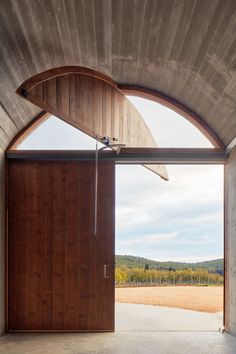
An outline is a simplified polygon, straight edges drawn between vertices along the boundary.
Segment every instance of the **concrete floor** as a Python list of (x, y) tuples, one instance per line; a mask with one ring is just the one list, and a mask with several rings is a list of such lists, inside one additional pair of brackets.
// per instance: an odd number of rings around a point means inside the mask
[(9, 354), (123, 354), (204, 354), (208, 353), (217, 354), (236, 354), (236, 338), (224, 333), (223, 334), (218, 330), (221, 324), (221, 314), (214, 315), (184, 310), (158, 307), (144, 305), (122, 304), (117, 304), (116, 309), (116, 333), (76, 334), (8, 334), (0, 339), (0, 353)]
[(120, 304), (116, 303), (116, 331), (167, 331), (219, 331), (223, 325), (223, 313), (212, 314), (194, 311), (185, 310), (177, 308), (130, 304)]

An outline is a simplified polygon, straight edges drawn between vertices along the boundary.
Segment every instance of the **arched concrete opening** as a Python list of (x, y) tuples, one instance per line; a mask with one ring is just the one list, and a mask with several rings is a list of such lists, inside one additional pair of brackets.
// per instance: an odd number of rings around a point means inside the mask
[[(37, 89), (35, 89), (36, 83), (33, 87), (34, 91), (31, 92), (29, 86), (25, 85), (27, 86), (22, 85), (18, 91), (18, 92), (26, 98), (32, 100), (32, 102), (37, 103), (42, 107), (40, 108), (44, 108), (47, 106), (42, 103), (45, 98), (45, 94), (44, 91), (47, 84), (44, 83), (44, 88), (41, 87), (39, 91), (40, 93), (41, 91), (40, 96), (38, 96)], [(13, 156), (14, 152), (14, 148), (17, 144), (21, 140), (23, 136), (26, 136), (28, 132), (32, 131), (32, 128), (41, 122), (47, 117), (47, 114), (43, 115), (40, 115), (36, 121), (35, 125), (31, 125), (29, 129), (24, 130), (23, 134), (20, 135), (20, 137), (16, 137), (15, 141), (11, 145), (9, 149), (8, 157), (9, 157)], [(211, 151), (210, 153), (210, 157), (211, 155), (213, 156), (215, 152), (220, 153), (220, 161), (223, 162), (224, 160), (224, 151), (221, 146), (220, 148), (219, 146), (219, 142), (220, 140), (215, 138), (215, 134), (212, 133), (211, 137), (211, 141), (212, 141), (214, 140), (214, 144), (219, 148), (217, 149), (216, 147), (216, 151)], [(200, 160), (201, 162), (202, 157), (196, 156), (193, 155), (197, 152), (192, 150), (188, 151), (188, 157), (186, 160), (185, 153), (187, 152), (182, 149), (182, 154), (181, 161), (186, 161), (184, 162), (189, 163), (193, 160), (191, 159), (197, 158), (198, 164)], [(162, 164), (167, 163), (168, 163), (168, 159), (174, 158), (173, 157), (173, 155), (172, 156), (170, 152), (171, 151), (167, 151), (167, 155), (164, 155), (167, 157), (162, 158)], [(62, 85), (63, 90), (61, 94), (58, 95), (64, 98), (66, 95), (68, 91), (68, 85), (67, 87)], [(91, 133), (91, 130), (90, 132), (91, 136), (92, 134), (99, 139), (103, 136), (107, 136), (106, 135), (102, 133), (98, 134), (95, 132)], [(205, 133), (208, 137), (210, 133), (210, 129), (206, 129), (205, 126), (202, 129)], [(136, 154), (136, 158), (141, 156), (140, 151), (139, 149), (136, 153), (135, 148), (132, 152), (132, 153)], [(49, 109), (47, 110), (51, 113), (53, 113), (56, 111), (49, 105)], [(147, 151), (146, 158), (148, 162), (150, 156), (150, 151)], [(205, 159), (205, 163), (213, 163), (206, 159), (210, 158), (205, 156), (206, 160)], [(65, 116), (63, 111), (61, 111), (60, 115), (63, 119)], [(199, 125), (200, 120), (199, 118), (195, 121), (198, 122), (195, 124)], [(68, 72), (68, 67), (66, 72), (69, 76), (71, 68)], [(43, 81), (39, 81), (40, 86), (42, 82)], [(84, 131), (88, 132), (90, 130), (88, 129)], [(132, 155), (129, 160), (132, 161)], [(205, 151), (205, 153), (209, 153), (209, 151)], [(95, 111), (97, 109), (96, 105), (95, 107)], [(177, 160), (179, 157), (177, 153), (177, 155)], [(74, 122), (74, 125), (76, 125), (76, 122)], [(172, 155), (174, 152), (175, 151), (172, 151)], [(78, 70), (74, 68), (73, 70)], [(90, 73), (89, 77), (91, 75), (91, 71)], [(130, 131), (132, 134), (132, 129)], [(214, 160), (219, 162), (219, 160)], [(130, 144), (131, 144), (132, 147), (132, 141)], [(51, 76), (49, 80), (52, 78)], [(60, 93), (60, 89), (59, 87), (59, 91)], [(81, 125), (80, 128), (82, 128)], [(122, 139), (121, 142), (122, 144)]]

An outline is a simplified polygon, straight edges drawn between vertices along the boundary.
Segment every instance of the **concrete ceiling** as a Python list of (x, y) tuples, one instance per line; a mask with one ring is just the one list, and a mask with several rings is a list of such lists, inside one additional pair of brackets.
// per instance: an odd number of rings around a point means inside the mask
[(227, 146), (236, 135), (236, 0), (230, 0), (25, 0), (0, 0), (0, 147), (3, 151), (15, 135), (41, 111), (16, 95), (15, 91), (25, 80), (42, 71), (55, 67), (70, 65), (79, 65), (95, 69), (110, 76), (119, 83), (134, 84), (157, 90), (183, 103), (206, 121)]

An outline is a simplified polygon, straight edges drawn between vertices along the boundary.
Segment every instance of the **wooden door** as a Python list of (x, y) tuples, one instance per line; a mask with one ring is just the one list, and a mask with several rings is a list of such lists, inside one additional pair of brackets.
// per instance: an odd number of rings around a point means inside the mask
[(99, 162), (98, 185), (98, 197), (97, 232), (95, 236), (94, 232), (95, 208), (95, 162), (8, 160), (8, 327), (9, 331), (52, 331), (110, 331), (114, 330), (114, 225), (115, 195), (114, 184), (115, 178), (113, 162)]

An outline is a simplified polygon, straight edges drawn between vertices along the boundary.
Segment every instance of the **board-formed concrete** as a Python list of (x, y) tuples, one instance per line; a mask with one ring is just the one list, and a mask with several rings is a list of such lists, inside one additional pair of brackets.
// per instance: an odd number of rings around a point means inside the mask
[(236, 338), (228, 334), (219, 332), (218, 328), (221, 316), (178, 309), (170, 309), (152, 306), (127, 304), (117, 304), (116, 323), (117, 328), (115, 333), (104, 333), (84, 334), (78, 333), (68, 334), (8, 334), (0, 339), (0, 353), (15, 354), (55, 354), (157, 354), (235, 354), (236, 342)]
[(227, 316), (226, 320), (228, 323), (229, 332), (236, 335), (236, 148), (234, 148), (230, 154), (228, 163), (226, 167), (225, 182), (226, 190), (226, 194), (225, 196), (226, 200), (225, 204), (226, 208), (225, 229), (226, 233), (226, 241), (225, 245), (226, 259), (226, 267), (225, 271), (226, 289), (228, 289), (226, 292), (226, 310)]

